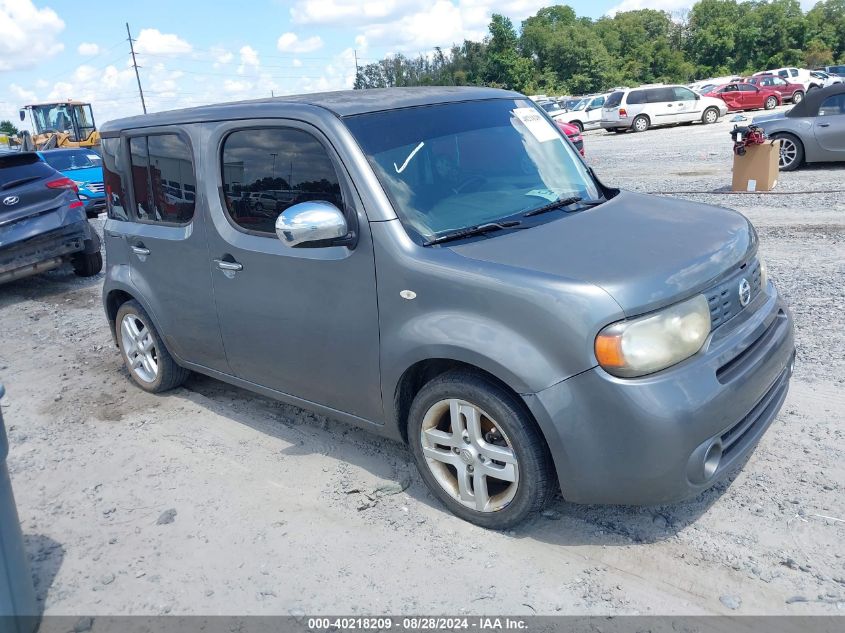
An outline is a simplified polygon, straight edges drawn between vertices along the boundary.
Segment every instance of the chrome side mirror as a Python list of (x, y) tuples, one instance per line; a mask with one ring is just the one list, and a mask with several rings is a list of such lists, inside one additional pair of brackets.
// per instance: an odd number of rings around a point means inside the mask
[(349, 228), (344, 214), (334, 205), (325, 201), (309, 201), (296, 204), (283, 211), (277, 218), (275, 225), (275, 230), (278, 237), (286, 246), (291, 247), (326, 245), (332, 240), (341, 240), (349, 236)]

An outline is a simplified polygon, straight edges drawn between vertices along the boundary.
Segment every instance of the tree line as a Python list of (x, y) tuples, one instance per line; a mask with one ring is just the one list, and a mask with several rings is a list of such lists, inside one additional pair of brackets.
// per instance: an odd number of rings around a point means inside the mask
[(413, 57), (397, 54), (363, 66), (356, 75), (355, 88), (431, 85), (483, 85), (513, 89), (528, 94), (584, 94), (602, 91), (617, 86), (659, 82), (688, 83), (698, 79), (726, 75), (741, 75), (783, 66), (817, 67), (845, 62), (845, 0), (822, 0), (805, 13), (798, 0), (745, 1), (727, 0), (700, 0), (688, 11), (676, 15), (650, 9), (623, 12), (595, 19), (580, 17), (567, 5), (549, 6), (523, 21), (519, 32), (509, 18), (494, 13), (487, 36), (480, 42), (467, 40), (446, 50), (436, 48), (432, 54)]

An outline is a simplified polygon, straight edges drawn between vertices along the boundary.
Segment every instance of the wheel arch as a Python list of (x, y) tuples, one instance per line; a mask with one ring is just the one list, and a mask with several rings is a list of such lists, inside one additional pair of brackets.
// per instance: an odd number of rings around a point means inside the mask
[(133, 300), (139, 303), (152, 321), (152, 324), (161, 335), (157, 320), (149, 305), (140, 297), (139, 293), (133, 292), (133, 289), (122, 285), (118, 285), (105, 290), (103, 300), (111, 334), (115, 345), (117, 345), (117, 335), (115, 327), (115, 320), (120, 307), (125, 303)]

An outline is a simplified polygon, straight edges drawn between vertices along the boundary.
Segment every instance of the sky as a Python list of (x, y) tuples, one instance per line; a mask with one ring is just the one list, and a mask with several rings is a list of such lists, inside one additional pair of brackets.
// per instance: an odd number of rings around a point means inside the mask
[[(492, 13), (508, 15), (516, 25), (542, 7), (553, 3), (549, 0), (246, 0), (235, 2), (224, 0), (109, 0), (0, 0), (0, 118), (18, 123), (18, 108), (26, 103), (69, 98), (91, 102), (97, 122), (142, 113), (135, 75), (131, 64), (125, 22), (131, 27), (148, 112), (266, 96), (351, 88), (355, 74), (355, 55), (360, 65), (375, 61), (390, 53), (426, 54), (436, 46), (447, 48), (466, 39), (479, 40), (485, 35)], [(578, 14), (595, 18), (614, 11), (649, 7), (672, 10), (691, 4), (691, 0), (574, 0), (568, 3)]]

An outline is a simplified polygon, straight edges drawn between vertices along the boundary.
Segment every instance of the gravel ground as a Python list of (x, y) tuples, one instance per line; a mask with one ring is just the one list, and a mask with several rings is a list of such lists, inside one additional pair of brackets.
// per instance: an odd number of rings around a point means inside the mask
[[(324, 613), (699, 614), (845, 614), (845, 426), (842, 421), (845, 356), (843, 277), (845, 270), (845, 196), (841, 193), (782, 195), (725, 195), (730, 178), (729, 122), (623, 135), (585, 134), (588, 159), (607, 183), (645, 192), (697, 191), (680, 196), (739, 209), (756, 223), (772, 276), (794, 309), (799, 357), (787, 404), (744, 468), (729, 481), (685, 504), (647, 508), (577, 506), (558, 500), (543, 514), (510, 533), (490, 533), (452, 517), (428, 494), (403, 446), (198, 375), (170, 395), (152, 396), (133, 387), (110, 340), (100, 304), (101, 277), (81, 281), (67, 268), (0, 287), (0, 378), (8, 389), (2, 404), (12, 443), (9, 465), (39, 597), (47, 614), (320, 614)], [(845, 165), (824, 165), (783, 175), (776, 192), (823, 190), (841, 186)]]

